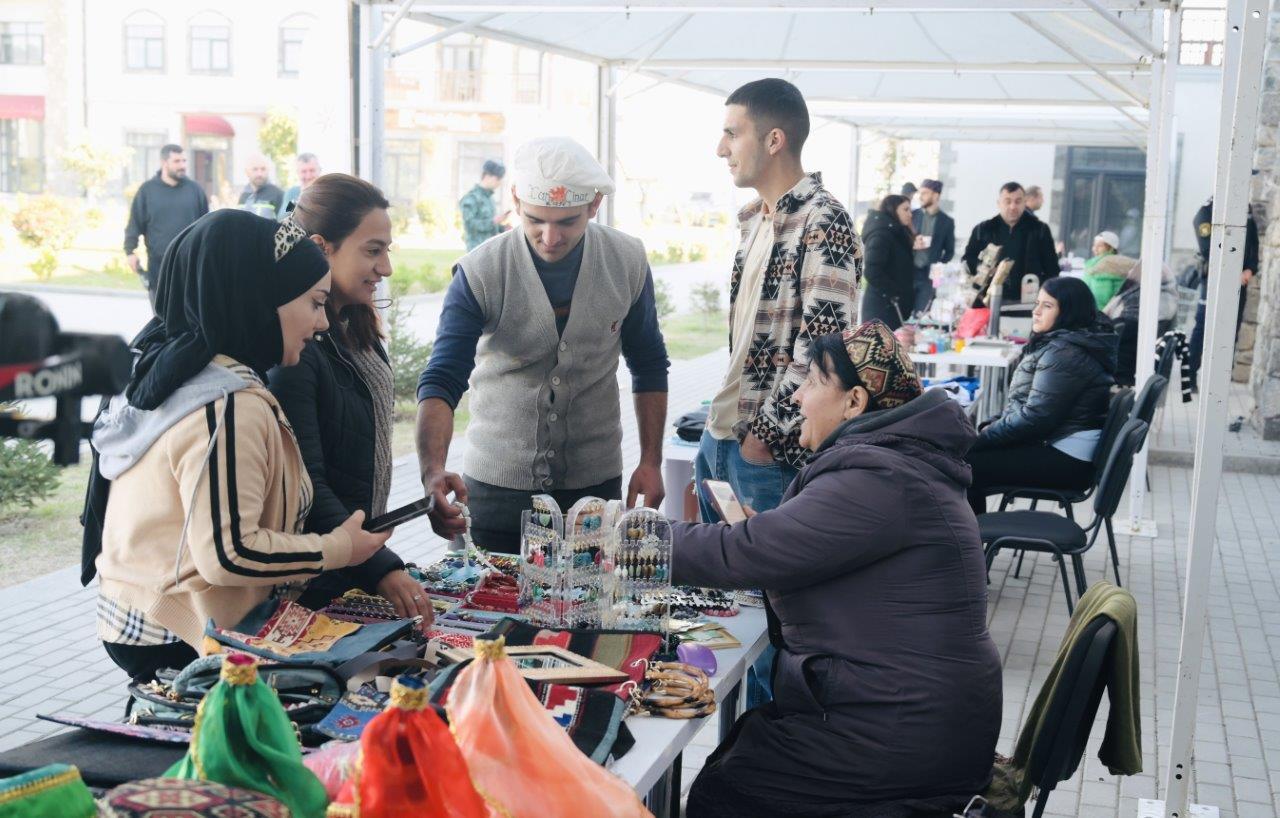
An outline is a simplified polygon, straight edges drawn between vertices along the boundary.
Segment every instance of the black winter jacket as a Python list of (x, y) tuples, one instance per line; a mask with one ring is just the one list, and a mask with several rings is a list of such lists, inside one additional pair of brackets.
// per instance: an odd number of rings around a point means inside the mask
[(876, 290), (889, 299), (897, 301), (903, 317), (910, 315), (914, 301), (914, 279), (913, 234), (892, 215), (879, 210), (873, 210), (868, 213), (862, 232), (864, 256), (863, 274), (869, 288)]
[(1053, 330), (1032, 340), (1020, 357), (1010, 381), (1005, 408), (1001, 417), (982, 430), (975, 449), (1037, 443), (1051, 443), (1077, 432), (1102, 428), (1108, 411), (1117, 365), (1118, 338), (1107, 318), (1099, 313), (1095, 325), (1089, 329)]
[[(358, 509), (371, 513), (374, 476), (375, 423), (371, 392), (331, 334), (325, 333), (318, 342), (306, 344), (298, 365), (275, 368), (268, 374), (269, 388), (281, 405), (295, 433), (314, 488), (314, 501), (304, 529), (309, 533), (328, 533)], [(343, 574), (370, 593), (386, 573), (403, 568), (404, 562), (385, 546), (365, 563), (343, 570)], [(386, 354), (379, 345), (378, 351), (385, 360)]]
[[(736, 741), (719, 763), (727, 783), (747, 797), (791, 803), (789, 814), (874, 814), (862, 804), (982, 791), (988, 781), (1002, 714), (1001, 661), (987, 629), (987, 588), (978, 525), (965, 499), (972, 472), (963, 459), (976, 433), (961, 408), (939, 391), (930, 391), (898, 408), (867, 413), (840, 425), (795, 478), (779, 506), (735, 525), (673, 522), (673, 577), (675, 582), (723, 588), (764, 588), (768, 604), (770, 639), (779, 650), (772, 671), (774, 702), (749, 713), (735, 726)], [(762, 803), (755, 814), (774, 814)]]
[(997, 260), (1012, 258), (1015, 264), (1003, 287), (1003, 300), (1005, 304), (1019, 303), (1021, 299), (1021, 283), (1023, 276), (1029, 273), (1036, 275), (1041, 283), (1059, 275), (1058, 259), (1051, 228), (1027, 210), (1011, 230), (1000, 214), (973, 227), (963, 257), (971, 272), (977, 273), (979, 255), (990, 243), (1002, 247)]

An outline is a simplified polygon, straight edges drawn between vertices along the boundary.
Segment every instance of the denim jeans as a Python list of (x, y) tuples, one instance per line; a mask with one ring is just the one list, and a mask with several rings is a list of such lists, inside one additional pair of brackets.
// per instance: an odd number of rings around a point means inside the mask
[[(754, 463), (743, 458), (740, 446), (736, 439), (718, 440), (704, 430), (695, 462), (695, 483), (698, 494), (701, 517), (704, 522), (719, 522), (720, 518), (702, 486), (705, 479), (721, 480), (729, 483), (741, 504), (759, 512), (776, 508), (798, 471), (792, 467), (774, 462), (766, 465)], [(772, 667), (776, 650), (770, 645), (748, 671), (746, 708), (750, 709), (772, 700), (771, 681)]]
[(915, 268), (914, 285), (915, 300), (912, 307), (913, 313), (922, 313), (927, 311), (935, 295), (935, 291), (930, 275), (930, 266)]

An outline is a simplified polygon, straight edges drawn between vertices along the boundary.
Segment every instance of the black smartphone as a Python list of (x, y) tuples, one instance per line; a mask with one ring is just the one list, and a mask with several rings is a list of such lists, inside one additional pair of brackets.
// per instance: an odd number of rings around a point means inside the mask
[(379, 533), (423, 516), (431, 512), (434, 507), (434, 497), (426, 497), (377, 517), (366, 521), (364, 525), (365, 530), (372, 533)]

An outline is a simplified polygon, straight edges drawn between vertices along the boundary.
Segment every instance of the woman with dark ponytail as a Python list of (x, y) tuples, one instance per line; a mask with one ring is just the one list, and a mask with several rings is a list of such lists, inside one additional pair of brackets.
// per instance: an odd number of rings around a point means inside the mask
[[(328, 302), (329, 330), (306, 348), (298, 367), (274, 369), (269, 375), (270, 388), (291, 421), (315, 489), (315, 499), (306, 530), (326, 531), (357, 508), (371, 518), (386, 512), (390, 488), (392, 453), (393, 376), (374, 299), (378, 284), (393, 273), (388, 252), (392, 241), (389, 202), (377, 187), (352, 175), (335, 173), (320, 176), (303, 192), (290, 216), (325, 254), (332, 274), (332, 291)], [(385, 546), (371, 560), (335, 579), (328, 591), (335, 595), (354, 585), (388, 598), (401, 616), (423, 616), (424, 625), (432, 620), (432, 607), (421, 587), (404, 570), (404, 562)], [(323, 604), (324, 590), (314, 590), (306, 601)]]

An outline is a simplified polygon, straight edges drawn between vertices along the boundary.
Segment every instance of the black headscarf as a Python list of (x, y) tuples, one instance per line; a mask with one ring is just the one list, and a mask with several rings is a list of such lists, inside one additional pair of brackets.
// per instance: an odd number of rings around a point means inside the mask
[(132, 406), (146, 410), (155, 408), (219, 354), (225, 354), (263, 374), (281, 361), (284, 347), (277, 309), (313, 287), (328, 272), (328, 263), (320, 249), (289, 218), (281, 224), (246, 211), (227, 209), (208, 213), (177, 235), (160, 263), (156, 301), (157, 315), (133, 342), (140, 355), (125, 393)]

